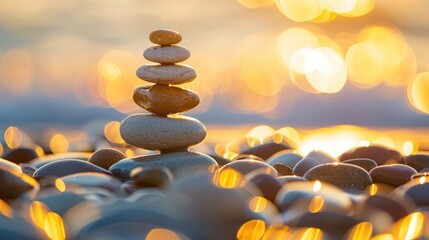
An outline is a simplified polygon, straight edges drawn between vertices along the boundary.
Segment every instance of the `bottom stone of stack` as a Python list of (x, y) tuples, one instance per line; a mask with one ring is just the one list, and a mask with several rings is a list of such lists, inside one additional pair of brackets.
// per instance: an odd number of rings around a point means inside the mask
[(116, 163), (109, 168), (109, 171), (115, 176), (123, 180), (127, 180), (130, 179), (130, 173), (134, 168), (141, 167), (143, 168), (164, 167), (168, 168), (173, 174), (175, 178), (179, 178), (182, 176), (203, 172), (213, 171), (217, 169), (218, 165), (214, 159), (209, 156), (202, 153), (183, 150), (184, 151), (178, 151), (146, 156), (140, 156), (124, 159)]

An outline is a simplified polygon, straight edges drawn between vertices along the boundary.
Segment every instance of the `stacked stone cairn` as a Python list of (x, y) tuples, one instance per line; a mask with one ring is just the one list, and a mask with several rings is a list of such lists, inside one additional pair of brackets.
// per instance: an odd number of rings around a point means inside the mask
[(121, 122), (120, 133), (125, 142), (136, 147), (151, 150), (158, 150), (161, 154), (146, 156), (142, 156), (125, 159), (113, 165), (109, 170), (115, 175), (123, 179), (128, 179), (131, 170), (137, 167), (147, 168), (160, 167), (168, 168), (176, 178), (180, 175), (216, 169), (218, 164), (210, 157), (201, 153), (188, 151), (189, 148), (202, 142), (206, 136), (206, 128), (201, 122), (194, 118), (179, 114), (197, 107), (200, 101), (199, 96), (194, 91), (174, 86), (193, 81), (196, 77), (196, 71), (190, 66), (176, 63), (184, 61), (190, 57), (190, 52), (185, 48), (177, 45), (182, 39), (181, 35), (177, 32), (169, 30), (156, 30), (151, 33), (149, 38), (152, 43), (159, 44), (145, 50), (143, 54), (144, 58), (157, 64), (144, 65), (139, 68), (136, 73), (139, 78), (152, 84), (141, 86), (135, 89), (133, 99), (136, 104), (151, 113), (143, 113), (130, 115)]

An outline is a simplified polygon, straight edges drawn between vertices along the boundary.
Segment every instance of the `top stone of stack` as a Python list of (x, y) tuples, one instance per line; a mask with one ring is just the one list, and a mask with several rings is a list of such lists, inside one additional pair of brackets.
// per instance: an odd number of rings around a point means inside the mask
[(149, 38), (152, 43), (158, 44), (162, 46), (165, 46), (179, 43), (182, 39), (181, 35), (178, 32), (170, 30), (164, 29), (160, 30), (158, 30), (151, 32)]

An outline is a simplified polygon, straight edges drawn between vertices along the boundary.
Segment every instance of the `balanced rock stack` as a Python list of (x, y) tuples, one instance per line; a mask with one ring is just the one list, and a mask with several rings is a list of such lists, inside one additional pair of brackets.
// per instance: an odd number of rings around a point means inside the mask
[(133, 99), (135, 103), (150, 113), (135, 114), (127, 117), (121, 122), (120, 133), (125, 142), (136, 147), (151, 150), (158, 150), (162, 153), (158, 155), (142, 156), (125, 159), (113, 165), (109, 170), (115, 175), (123, 179), (127, 179), (132, 169), (136, 167), (150, 168), (155, 167), (166, 167), (176, 176), (190, 172), (201, 171), (206, 171), (210, 168), (216, 168), (217, 164), (212, 158), (201, 153), (187, 151), (188, 148), (203, 141), (206, 135), (206, 127), (196, 119), (178, 114), (195, 108), (199, 103), (199, 96), (191, 90), (173, 86), (193, 81), (196, 77), (196, 71), (190, 66), (176, 63), (184, 61), (190, 57), (190, 52), (185, 48), (177, 45), (182, 39), (181, 35), (177, 32), (169, 30), (156, 30), (150, 34), (150, 41), (158, 45), (146, 49), (143, 54), (144, 58), (159, 64), (144, 65), (139, 68), (136, 73), (139, 78), (152, 84), (142, 86), (135, 89)]

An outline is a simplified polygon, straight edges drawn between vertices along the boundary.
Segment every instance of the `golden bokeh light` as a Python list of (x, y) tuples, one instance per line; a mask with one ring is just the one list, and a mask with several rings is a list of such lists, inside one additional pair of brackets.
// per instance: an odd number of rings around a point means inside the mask
[(368, 240), (371, 238), (373, 231), (373, 227), (372, 223), (368, 222), (361, 222), (352, 228), (347, 236), (346, 240)]
[(370, 239), (372, 240), (394, 240), (399, 239), (395, 237), (391, 234), (386, 233), (384, 234), (380, 234), (375, 236)]
[(420, 176), (419, 183), (422, 184), (426, 183), (427, 178), (425, 177), (427, 176), (422, 176), (421, 178)]
[(35, 68), (33, 58), (27, 50), (23, 49), (10, 49), (1, 55), (0, 62), (0, 82), (2, 87), (11, 92), (15, 94), (22, 95), (26, 93), (29, 89), (34, 78), (35, 72)]
[(303, 240), (323, 240), (323, 233), (321, 229), (317, 228), (305, 228), (307, 229), (303, 229), (299, 235), (299, 238), (296, 239)]
[(237, 171), (231, 168), (227, 168), (220, 171), (219, 171), (215, 174), (214, 179), (214, 183), (219, 187), (228, 189), (231, 188), (235, 188), (241, 185), (243, 180), (242, 179), (242, 174)]
[(376, 184), (371, 184), (369, 188), (369, 195), (373, 196), (377, 194), (378, 190), (378, 188)]
[(14, 213), (13, 209), (9, 204), (4, 201), (5, 200), (0, 199), (0, 213), (5, 216), (9, 218), (12, 218), (13, 217), (13, 213)]
[(316, 180), (313, 184), (313, 191), (316, 192), (320, 191), (322, 184), (319, 180)]
[(2, 144), (0, 142), (0, 155), (1, 157), (4, 151), (4, 148)]
[(145, 240), (156, 240), (163, 239), (176, 240), (180, 240), (182, 239), (178, 234), (173, 231), (167, 229), (161, 228), (155, 228), (150, 231), (146, 237)]
[(274, 4), (274, 0), (236, 0), (237, 2), (246, 7), (249, 8), (253, 9), (254, 8), (260, 8), (269, 6), (273, 4)]
[(253, 128), (246, 134), (246, 138), (249, 139), (255, 139), (259, 141), (261, 143), (263, 143), (263, 139), (267, 138), (273, 135), (275, 131), (273, 128), (266, 125), (260, 125)]
[(308, 211), (312, 213), (316, 213), (322, 211), (324, 207), (324, 202), (325, 202), (322, 196), (316, 195), (318, 196), (313, 197), (308, 207)]
[(252, 220), (245, 222), (240, 228), (237, 233), (237, 236), (236, 236), (238, 240), (258, 240), (262, 238), (265, 232), (265, 222), (261, 220)]
[(356, 2), (354, 7), (352, 10), (345, 13), (342, 13), (342, 15), (350, 17), (356, 17), (365, 15), (371, 12), (373, 9), (375, 5), (375, 0), (356, 0)]
[(325, 8), (330, 11), (338, 13), (346, 13), (351, 12), (354, 8), (355, 10), (356, 5), (359, 0), (320, 0), (320, 2), (324, 8)]
[(55, 187), (59, 190), (57, 191), (64, 192), (66, 190), (66, 186), (63, 180), (59, 178), (58, 177), (55, 181)]
[(44, 222), (44, 230), (48, 237), (53, 240), (62, 240), (66, 239), (66, 232), (62, 217), (56, 213), (52, 212), (48, 212), (46, 215)]
[(405, 141), (403, 144), (402, 151), (405, 156), (408, 156), (415, 153), (419, 151), (419, 147), (417, 142), (411, 141)]
[(295, 144), (297, 147), (300, 143), (300, 135), (298, 131), (295, 128), (291, 127), (282, 127), (284, 128), (277, 129), (273, 135), (273, 141), (277, 143), (281, 143), (284, 139), (289, 140), (291, 140), (293, 144)]
[(249, 207), (252, 211), (257, 212), (262, 212), (267, 208), (268, 200), (263, 197), (257, 196), (251, 199), (249, 203)]
[(429, 114), (429, 96), (428, 92), (429, 86), (429, 72), (425, 72), (423, 73), (419, 73), (416, 77), (408, 86), (408, 101), (413, 108), (418, 111), (427, 114)]
[(22, 134), (19, 128), (12, 126), (11, 126), (7, 128), (4, 134), (4, 138), (7, 146), (12, 149), (20, 147), (20, 146), (22, 142)]
[(268, 227), (263, 236), (262, 240), (280, 240), (289, 239), (287, 238), (290, 234), (291, 232), (291, 230), (288, 226), (284, 225), (277, 225), (275, 224)]
[(42, 147), (40, 146), (36, 146), (34, 149), (39, 157), (46, 155), (45, 154), (45, 153)]
[(30, 206), (30, 215), (31, 219), (35, 226), (36, 226), (41, 229), (44, 229), (45, 219), (50, 210), (45, 204), (39, 201), (33, 201)]
[(423, 213), (419, 212), (415, 212), (408, 215), (397, 222), (396, 222), (392, 228), (392, 235), (397, 236), (399, 240), (400, 239), (408, 239), (406, 240), (416, 239), (420, 238), (424, 232), (425, 221), (425, 217)]
[(322, 14), (324, 9), (322, 5), (319, 0), (302, 0), (298, 1), (292, 0), (275, 0), (277, 6), (280, 11), (287, 17), (292, 20), (296, 22), (304, 22), (312, 20), (316, 18)]
[(58, 134), (54, 134), (51, 139), (49, 144), (51, 151), (55, 154), (63, 153), (67, 152), (69, 147), (69, 143), (65, 136), (61, 134), (57, 133)]
[(135, 152), (131, 149), (126, 149), (125, 151), (125, 155), (128, 157), (132, 157), (135, 156)]
[(112, 122), (107, 123), (104, 128), (104, 135), (108, 141), (118, 144), (123, 144), (124, 142), (120, 134), (120, 122), (116, 121), (110, 121)]

